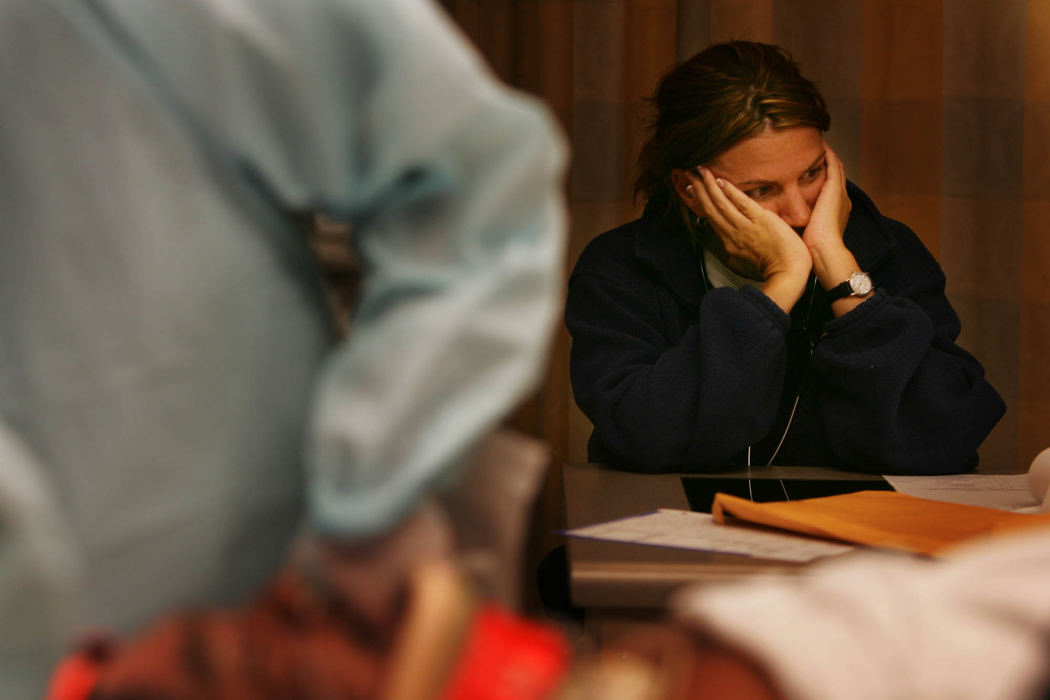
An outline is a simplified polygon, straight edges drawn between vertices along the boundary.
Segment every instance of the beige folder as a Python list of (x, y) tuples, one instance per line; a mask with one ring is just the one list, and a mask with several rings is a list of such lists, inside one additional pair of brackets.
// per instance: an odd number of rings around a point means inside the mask
[(1022, 514), (981, 507), (929, 500), (889, 491), (861, 491), (842, 495), (794, 501), (758, 503), (722, 493), (716, 494), (712, 510), (714, 521), (721, 523), (741, 521), (824, 538), (877, 547), (895, 549), (929, 555), (940, 554), (953, 547), (980, 537), (1034, 527), (1050, 527), (1050, 513)]

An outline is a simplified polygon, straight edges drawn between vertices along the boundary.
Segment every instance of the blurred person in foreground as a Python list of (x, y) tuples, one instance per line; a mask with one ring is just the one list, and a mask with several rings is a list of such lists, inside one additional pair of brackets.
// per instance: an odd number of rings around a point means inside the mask
[[(448, 543), (439, 520), (416, 512), (422, 494), (451, 479), (474, 443), (539, 379), (557, 301), (564, 234), (560, 186), (565, 152), (548, 113), (536, 103), (498, 85), (434, 7), (419, 0), (189, 0), (163, 3), (116, 0), (1, 0), (0, 5), (0, 161), (3, 225), (0, 282), (0, 698), (38, 698), (63, 645), (92, 629), (125, 636), (173, 609), (240, 604), (275, 576), (304, 520), (315, 537), (313, 577), (333, 555), (373, 562), (384, 577), (332, 576), (317, 586), (341, 587), (365, 628), (380, 627), (415, 560), (440, 554)], [(315, 212), (349, 224), (365, 276), (348, 342), (338, 342), (303, 224)], [(413, 529), (410, 546), (375, 546), (405, 529)]]

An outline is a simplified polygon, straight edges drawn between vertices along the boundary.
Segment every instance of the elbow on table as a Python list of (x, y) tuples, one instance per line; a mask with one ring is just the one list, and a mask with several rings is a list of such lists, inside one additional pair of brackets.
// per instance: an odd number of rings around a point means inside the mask
[(617, 466), (634, 472), (655, 474), (682, 471), (685, 451), (666, 440), (649, 439), (645, 436), (631, 436), (620, 434), (608, 437), (606, 432), (595, 427), (588, 443), (588, 460), (593, 462)]
[(867, 472), (894, 475), (927, 476), (945, 475), (965, 473), (974, 470), (979, 462), (976, 450), (965, 447), (959, 450), (959, 445), (943, 442), (939, 444), (931, 444), (925, 449), (910, 449), (902, 447), (888, 449), (879, 454), (860, 454), (860, 458), (849, 459), (851, 469)]
[(622, 435), (615, 440), (604, 439), (602, 431), (596, 428), (592, 433), (588, 446), (588, 459), (592, 462), (612, 465), (639, 473), (655, 474), (680, 472), (685, 473), (716, 473), (727, 468), (728, 457), (723, 458), (714, 450), (696, 446), (685, 440), (678, 441), (650, 434), (636, 436), (632, 439)]

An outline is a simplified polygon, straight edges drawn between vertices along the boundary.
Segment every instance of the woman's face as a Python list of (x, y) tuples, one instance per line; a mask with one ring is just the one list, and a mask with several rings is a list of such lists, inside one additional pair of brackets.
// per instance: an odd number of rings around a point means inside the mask
[(825, 146), (821, 133), (814, 127), (792, 127), (776, 130), (768, 128), (763, 132), (739, 142), (716, 157), (707, 166), (714, 175), (732, 183), (764, 208), (775, 213), (791, 226), (800, 231), (806, 226), (820, 191), (826, 179)]

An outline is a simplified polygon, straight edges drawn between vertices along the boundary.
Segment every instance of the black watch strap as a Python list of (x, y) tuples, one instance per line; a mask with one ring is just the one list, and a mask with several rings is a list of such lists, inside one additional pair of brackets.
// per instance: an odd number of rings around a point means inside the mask
[(826, 291), (826, 295), (828, 302), (831, 303), (840, 299), (850, 296), (853, 292), (849, 279)]
[(870, 277), (867, 273), (859, 272), (855, 272), (844, 282), (829, 289), (826, 294), (829, 303), (830, 303), (849, 296), (862, 296), (867, 294), (872, 291), (873, 287), (872, 281)]

